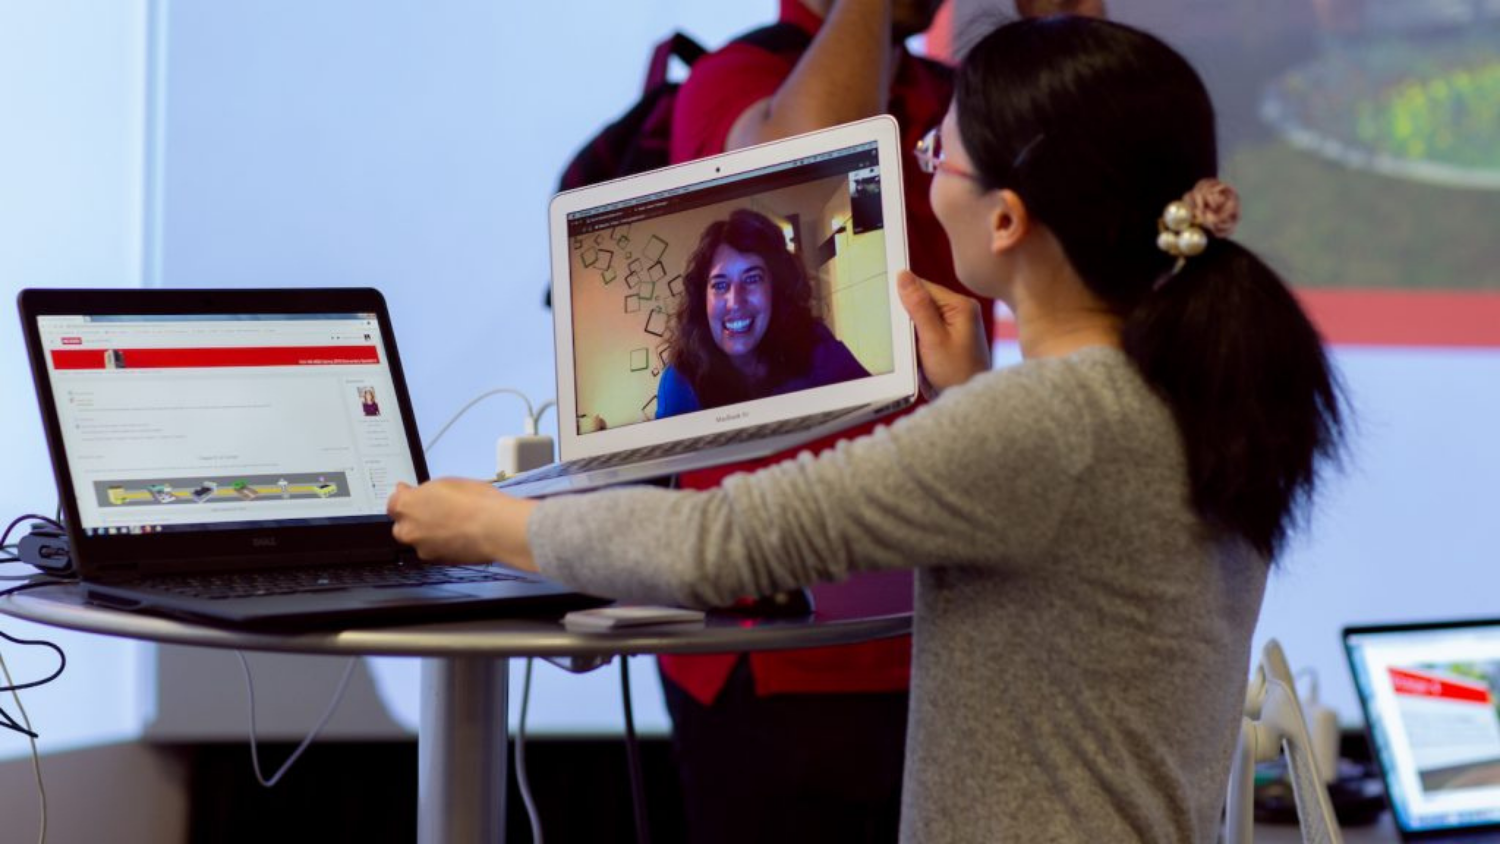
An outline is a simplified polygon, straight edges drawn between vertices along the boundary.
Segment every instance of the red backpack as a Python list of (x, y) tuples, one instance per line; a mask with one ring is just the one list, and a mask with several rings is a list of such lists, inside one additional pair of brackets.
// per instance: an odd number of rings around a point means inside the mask
[(668, 163), (673, 109), (680, 83), (667, 80), (670, 59), (675, 55), (689, 68), (708, 51), (684, 33), (677, 32), (659, 43), (654, 49), (643, 87), (641, 98), (620, 117), (592, 137), (575, 155), (564, 170), (558, 186), (560, 191), (581, 187), (664, 166)]
[[(680, 83), (669, 81), (667, 77), (670, 60), (675, 55), (689, 68), (708, 51), (687, 35), (677, 32), (657, 44), (653, 52), (640, 99), (621, 116), (587, 141), (565, 168), (558, 186), (560, 192), (663, 167), (668, 164), (673, 112)], [(776, 54), (799, 53), (808, 47), (812, 36), (794, 24), (776, 23), (750, 32), (735, 39), (733, 43), (745, 43)], [(544, 303), (550, 308), (550, 285)]]

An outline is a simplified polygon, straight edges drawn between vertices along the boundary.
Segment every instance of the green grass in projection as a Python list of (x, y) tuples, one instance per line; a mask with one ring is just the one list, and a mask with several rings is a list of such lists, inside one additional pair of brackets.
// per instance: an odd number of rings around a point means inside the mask
[(1264, 252), (1300, 286), (1323, 288), (1381, 288), (1500, 291), (1500, 263), (1494, 255), (1500, 229), (1500, 29), (1489, 25), (1422, 38), (1375, 40), (1331, 45), (1318, 59), (1286, 72), (1268, 87), (1262, 115), (1278, 130), (1279, 140), (1234, 149), (1225, 169), (1248, 200), (1239, 237)]

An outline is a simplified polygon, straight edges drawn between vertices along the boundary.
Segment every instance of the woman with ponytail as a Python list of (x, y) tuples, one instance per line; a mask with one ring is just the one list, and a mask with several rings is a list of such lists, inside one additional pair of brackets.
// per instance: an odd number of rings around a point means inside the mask
[(1023, 362), (993, 371), (974, 302), (903, 273), (897, 289), (916, 326), (922, 368), (936, 395), (918, 411), (836, 450), (732, 478), (713, 491), (620, 490), (534, 502), (511, 500), (486, 484), (449, 480), (397, 491), (390, 501), (396, 536), (431, 558), (505, 561), (604, 595), (707, 606), (867, 570), (917, 569), (913, 679), (901, 826), (902, 841), (1215, 841), (1241, 712), (1252, 636), (1269, 570), (1310, 502), (1322, 467), (1340, 452), (1343, 398), (1318, 336), (1281, 279), (1233, 237), (1239, 198), (1218, 176), (1213, 109), (1197, 73), (1169, 47), (1140, 31), (1088, 18), (1058, 17), (1004, 24), (966, 54), (948, 116), (915, 152), (918, 165), (935, 174), (930, 199), (950, 241), (958, 277), (974, 294), (1003, 300), (1015, 315)]

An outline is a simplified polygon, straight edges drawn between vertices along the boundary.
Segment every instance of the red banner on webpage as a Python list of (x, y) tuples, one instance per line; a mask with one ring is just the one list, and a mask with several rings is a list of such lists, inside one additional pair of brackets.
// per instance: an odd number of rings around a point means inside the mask
[(55, 349), (51, 351), (53, 366), (59, 370), (209, 368), (218, 367), (369, 365), (380, 363), (376, 346), (276, 346), (267, 347), (163, 348), (87, 350), (73, 349)]
[(1487, 704), (1491, 701), (1491, 695), (1487, 686), (1479, 683), (1465, 683), (1442, 677), (1394, 667), (1389, 670), (1395, 694)]

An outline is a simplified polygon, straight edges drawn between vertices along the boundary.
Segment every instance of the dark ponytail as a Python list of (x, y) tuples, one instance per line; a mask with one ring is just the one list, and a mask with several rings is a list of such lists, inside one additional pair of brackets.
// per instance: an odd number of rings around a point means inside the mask
[(1314, 494), (1320, 461), (1337, 458), (1342, 425), (1341, 390), (1317, 333), (1287, 286), (1253, 253), (1231, 240), (1217, 240), (1128, 312), (1123, 329), (1123, 348), (1150, 384), (1168, 400), (1183, 437), (1195, 509), (1214, 523), (1245, 536), (1260, 552), (1273, 559)]
[(1177, 260), (1156, 248), (1157, 222), (1167, 205), (1218, 171), (1212, 102), (1196, 72), (1179, 54), (1149, 35), (1119, 24), (1081, 17), (1060, 17), (1007, 23), (975, 43), (958, 71), (955, 104), (962, 143), (987, 187), (1014, 190), (1034, 217), (1052, 232), (1086, 285), (1123, 319), (1123, 348), (1152, 387), (1170, 404), (1185, 446), (1193, 505), (1208, 523), (1242, 536), (1270, 560), (1275, 558), (1314, 492), (1321, 464), (1338, 456), (1343, 428), (1342, 391), (1316, 331), (1278, 275), (1233, 239), (1210, 239), (1207, 250), (1173, 271)]

